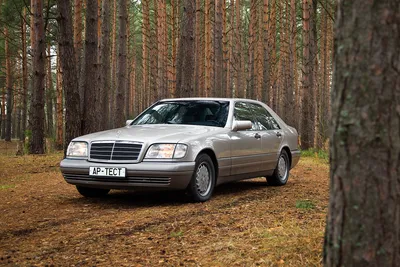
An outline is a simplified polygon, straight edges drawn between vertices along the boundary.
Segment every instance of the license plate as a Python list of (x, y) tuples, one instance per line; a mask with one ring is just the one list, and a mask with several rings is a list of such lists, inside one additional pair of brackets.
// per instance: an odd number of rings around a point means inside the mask
[(126, 177), (126, 168), (112, 167), (90, 167), (89, 171), (89, 175), (92, 176), (97, 176), (116, 177)]

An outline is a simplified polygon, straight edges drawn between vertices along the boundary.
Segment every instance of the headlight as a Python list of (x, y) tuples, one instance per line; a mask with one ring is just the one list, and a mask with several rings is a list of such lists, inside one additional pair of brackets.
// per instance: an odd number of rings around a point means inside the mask
[(166, 159), (179, 158), (183, 158), (186, 154), (187, 150), (187, 146), (183, 144), (153, 144), (155, 145), (151, 145), (146, 154), (145, 158), (150, 159)]
[(87, 148), (88, 146), (86, 142), (71, 142), (68, 147), (66, 156), (69, 157), (87, 157), (88, 155), (88, 150)]

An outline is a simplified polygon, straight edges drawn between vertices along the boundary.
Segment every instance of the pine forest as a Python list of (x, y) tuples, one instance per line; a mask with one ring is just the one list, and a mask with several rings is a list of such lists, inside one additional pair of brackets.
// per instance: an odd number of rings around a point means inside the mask
[(330, 108), (330, 93), (332, 82), (332, 66), (333, 32), (335, 0), (207, 0), (202, 1), (186, 0), (144, 0), (140, 1), (116, 0), (57, 0), (0, 0), (0, 66), (1, 140), (20, 139), (29, 153), (41, 154), (51, 147), (62, 149), (66, 147), (71, 139), (83, 134), (123, 126), (126, 120), (134, 118), (148, 106), (159, 99), (182, 97), (228, 97), (257, 99), (267, 104), (279, 114), (286, 122), (299, 130), (302, 149), (327, 149)]

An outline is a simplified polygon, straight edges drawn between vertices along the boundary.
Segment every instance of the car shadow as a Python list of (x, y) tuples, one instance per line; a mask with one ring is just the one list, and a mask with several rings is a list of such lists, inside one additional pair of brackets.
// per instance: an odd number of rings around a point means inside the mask
[[(112, 190), (108, 195), (100, 198), (88, 198), (81, 196), (77, 193), (77, 197), (72, 198), (67, 201), (68, 204), (78, 205), (87, 204), (101, 204), (103, 208), (126, 208), (164, 206), (178, 206), (190, 204), (197, 204), (192, 202), (190, 196), (183, 191), (146, 191)], [(228, 197), (239, 196), (246, 197), (249, 192), (253, 193), (258, 193), (268, 191), (272, 194), (280, 190), (275, 190), (276, 187), (267, 185), (267, 182), (263, 179), (259, 178), (257, 179), (247, 180), (223, 184), (216, 187), (211, 200), (220, 197), (218, 196)]]

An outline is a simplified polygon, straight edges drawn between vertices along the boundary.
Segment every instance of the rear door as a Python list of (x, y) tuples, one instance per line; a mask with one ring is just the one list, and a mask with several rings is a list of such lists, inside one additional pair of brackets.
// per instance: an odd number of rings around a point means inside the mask
[(234, 120), (247, 120), (252, 122), (252, 128), (248, 130), (236, 131), (230, 131), (232, 164), (231, 175), (235, 175), (255, 172), (259, 171), (262, 164), (262, 143), (259, 126), (258, 126), (250, 108), (246, 102), (236, 102), (234, 109)]
[(264, 163), (260, 166), (262, 170), (270, 170), (275, 169), (280, 151), (279, 151), (283, 137), (283, 131), (281, 130), (279, 125), (269, 112), (265, 108), (258, 104), (252, 103), (248, 103), (256, 119), (256, 122), (261, 130), (260, 131), (262, 152), (261, 150), (262, 158)]

